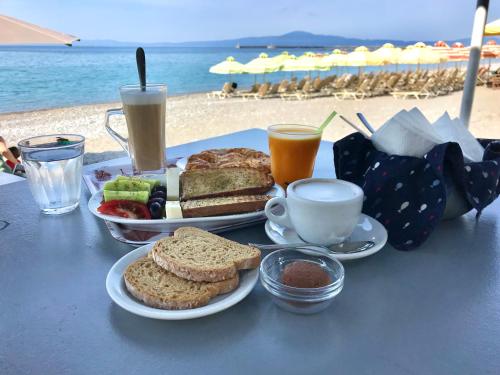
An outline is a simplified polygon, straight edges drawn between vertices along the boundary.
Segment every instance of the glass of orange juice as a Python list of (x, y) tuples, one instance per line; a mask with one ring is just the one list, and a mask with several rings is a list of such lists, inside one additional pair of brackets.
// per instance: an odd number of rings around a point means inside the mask
[(321, 132), (318, 127), (305, 125), (289, 124), (280, 124), (268, 126), (268, 132), (269, 146), (271, 157), (271, 170), (275, 181), (285, 189), (291, 183), (297, 180), (311, 177), (314, 169), (315, 160), (321, 139)]

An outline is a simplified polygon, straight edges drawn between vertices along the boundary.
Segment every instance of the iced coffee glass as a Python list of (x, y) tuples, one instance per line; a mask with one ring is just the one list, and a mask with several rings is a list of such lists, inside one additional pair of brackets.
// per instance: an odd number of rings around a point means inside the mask
[[(139, 85), (128, 85), (120, 87), (120, 92), (123, 108), (106, 110), (105, 126), (107, 131), (128, 153), (131, 158), (133, 173), (137, 175), (142, 174), (161, 173), (165, 172), (166, 161), (165, 148), (165, 120), (167, 87), (163, 84), (147, 84), (145, 90)], [(110, 118), (116, 115), (125, 115), (128, 133), (128, 138), (121, 135), (110, 127)]]

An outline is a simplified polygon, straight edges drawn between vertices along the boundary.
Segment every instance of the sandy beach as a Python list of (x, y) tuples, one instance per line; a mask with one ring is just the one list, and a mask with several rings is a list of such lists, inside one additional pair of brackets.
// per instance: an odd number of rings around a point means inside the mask
[[(279, 99), (250, 100), (234, 99), (219, 100), (207, 98), (206, 94), (194, 94), (182, 96), (170, 97), (167, 102), (167, 145), (172, 146), (188, 142), (251, 128), (265, 128), (270, 124), (287, 123), (320, 124), (333, 109), (354, 121), (356, 112), (363, 112), (372, 124), (376, 127), (381, 125), (399, 110), (419, 107), (430, 120), (434, 121), (446, 110), (453, 116), (457, 116), (460, 108), (461, 92), (456, 92), (450, 95), (423, 100), (396, 100), (389, 96), (370, 98), (360, 101), (345, 100), (339, 101), (329, 97), (298, 101), (283, 101)], [(123, 154), (121, 148), (106, 132), (104, 126), (104, 114), (106, 109), (119, 107), (120, 103), (108, 103), (0, 115), (0, 133), (10, 144), (14, 144), (21, 139), (29, 136), (56, 133), (78, 133), (86, 136), (86, 164), (116, 157)], [(477, 87), (470, 128), (475, 137), (500, 138), (500, 91), (482, 87)], [(325, 132), (324, 139), (334, 141), (354, 131), (337, 117)], [(114, 127), (126, 135), (126, 127), (123, 121), (117, 121)]]

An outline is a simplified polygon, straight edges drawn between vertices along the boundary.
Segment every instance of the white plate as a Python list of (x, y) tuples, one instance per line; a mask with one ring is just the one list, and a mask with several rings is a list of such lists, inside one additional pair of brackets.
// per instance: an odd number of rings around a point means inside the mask
[[(230, 215), (195, 218), (173, 219), (140, 220), (136, 219), (131, 219), (115, 216), (101, 214), (97, 209), (103, 200), (102, 190), (92, 195), (88, 203), (88, 207), (91, 213), (104, 220), (125, 225), (130, 229), (145, 231), (160, 232), (173, 232), (178, 228), (184, 226), (192, 226), (209, 231), (213, 229), (235, 224), (241, 224), (248, 221), (256, 221), (260, 218), (265, 220), (265, 214), (263, 210), (254, 212)], [(284, 197), (284, 191), (279, 185), (275, 185), (267, 194), (273, 197)]]
[[(365, 251), (349, 254), (336, 254), (332, 256), (341, 261), (344, 260), (350, 260), (362, 258), (369, 256), (377, 252), (383, 248), (387, 241), (387, 232), (384, 226), (375, 219), (365, 214), (361, 214), (359, 221), (353, 232), (345, 242), (356, 241), (373, 241), (375, 246)], [(269, 238), (276, 244), (305, 243), (297, 234), (295, 230), (283, 227), (267, 220), (265, 224), (265, 231)]]
[(193, 309), (179, 310), (166, 310), (150, 307), (144, 304), (129, 294), (126, 288), (123, 278), (123, 274), (128, 265), (132, 263), (139, 258), (144, 257), (151, 249), (154, 244), (148, 244), (132, 251), (124, 256), (115, 263), (108, 273), (106, 280), (106, 288), (109, 295), (114, 302), (124, 309), (132, 313), (137, 315), (155, 319), (170, 320), (181, 320), (197, 318), (217, 313), (226, 309), (236, 304), (246, 297), (253, 289), (258, 279), (259, 273), (258, 269), (244, 271), (240, 271), (240, 279), (239, 286), (233, 292), (215, 297), (205, 306)]

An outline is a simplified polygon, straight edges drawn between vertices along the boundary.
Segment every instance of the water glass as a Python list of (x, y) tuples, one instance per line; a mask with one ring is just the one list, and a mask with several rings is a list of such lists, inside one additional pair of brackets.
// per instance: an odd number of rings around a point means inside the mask
[(31, 191), (42, 212), (46, 214), (61, 214), (73, 211), (79, 204), (81, 189), (81, 181), (85, 138), (81, 135), (67, 134), (57, 134), (28, 138), (19, 142), (19, 146), (23, 163)]

